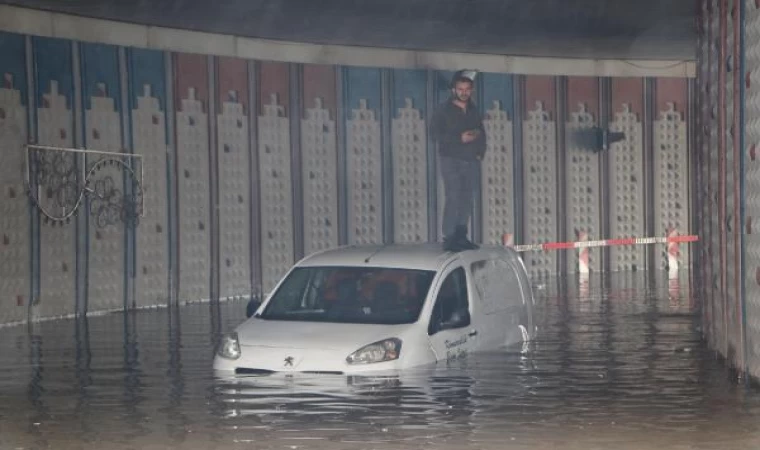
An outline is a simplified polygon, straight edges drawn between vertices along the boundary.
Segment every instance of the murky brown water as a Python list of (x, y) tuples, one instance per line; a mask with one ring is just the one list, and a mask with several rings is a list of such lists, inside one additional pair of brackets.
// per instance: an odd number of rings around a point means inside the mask
[(217, 336), (243, 320), (244, 303), (200, 304), (173, 310), (155, 310), (5, 328), (0, 329), (0, 449), (312, 449), (364, 449), (429, 448), (464, 449), (754, 449), (760, 442), (760, 393), (730, 382), (726, 372), (700, 341), (700, 315), (684, 277), (679, 285), (636, 274), (594, 278), (587, 282), (551, 280), (535, 289), (540, 307), (540, 335), (526, 354), (519, 348), (481, 355), (456, 366), (409, 371), (399, 378), (377, 379), (332, 376), (215, 378), (210, 368)]

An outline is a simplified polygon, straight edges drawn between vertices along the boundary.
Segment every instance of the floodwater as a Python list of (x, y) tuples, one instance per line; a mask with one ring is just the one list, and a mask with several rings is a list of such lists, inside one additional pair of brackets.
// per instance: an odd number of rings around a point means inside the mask
[(551, 279), (534, 286), (539, 306), (539, 337), (527, 348), (518, 347), (472, 357), (454, 366), (426, 368), (383, 379), (339, 376), (282, 376), (215, 378), (211, 368), (214, 347), (221, 334), (243, 320), (245, 303), (192, 304), (176, 309), (159, 309), (0, 328), (0, 449), (440, 449), (743, 449), (756, 447), (760, 440), (760, 392), (734, 382), (714, 354), (702, 345), (698, 304), (690, 291), (686, 274), (676, 282), (640, 273), (594, 277), (582, 283), (575, 279)]

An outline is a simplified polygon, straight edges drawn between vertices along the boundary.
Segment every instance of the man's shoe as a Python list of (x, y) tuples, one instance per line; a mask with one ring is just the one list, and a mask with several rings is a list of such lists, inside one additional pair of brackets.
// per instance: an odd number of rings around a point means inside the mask
[(451, 236), (446, 236), (443, 240), (443, 249), (446, 251), (452, 252), (456, 252), (460, 251), (459, 248), (458, 244), (456, 239)]

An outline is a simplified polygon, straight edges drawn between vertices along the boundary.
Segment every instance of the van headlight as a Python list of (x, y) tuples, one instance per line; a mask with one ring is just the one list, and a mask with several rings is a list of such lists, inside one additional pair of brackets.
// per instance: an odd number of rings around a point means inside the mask
[(241, 353), (238, 336), (236, 332), (232, 332), (225, 335), (222, 339), (217, 350), (217, 354), (221, 357), (228, 359), (234, 360), (238, 359), (241, 355)]
[(349, 355), (346, 359), (347, 363), (352, 365), (361, 364), (368, 364), (395, 360), (399, 358), (402, 343), (400, 339), (394, 338), (390, 338), (367, 345)]

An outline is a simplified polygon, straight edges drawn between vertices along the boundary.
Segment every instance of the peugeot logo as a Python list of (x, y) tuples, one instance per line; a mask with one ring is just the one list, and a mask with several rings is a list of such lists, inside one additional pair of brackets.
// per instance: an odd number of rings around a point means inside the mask
[(292, 367), (293, 365), (294, 358), (291, 356), (289, 356), (284, 359), (284, 366), (288, 366)]

